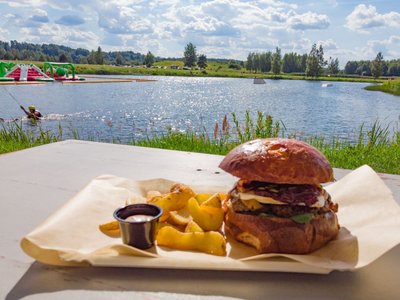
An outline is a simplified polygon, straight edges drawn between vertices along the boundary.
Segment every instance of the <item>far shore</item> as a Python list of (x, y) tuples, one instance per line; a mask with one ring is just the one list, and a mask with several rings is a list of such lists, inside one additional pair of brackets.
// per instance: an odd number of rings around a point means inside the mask
[[(184, 68), (182, 61), (176, 60), (164, 60), (155, 63), (152, 67), (147, 67), (142, 65), (126, 66), (82, 64), (75, 64), (76, 74), (95, 75), (125, 75), (140, 76), (144, 75), (157, 76), (175, 76), (198, 77), (242, 78), (247, 78), (251, 79), (256, 78), (271, 80), (305, 80), (314, 81), (347, 82), (376, 83), (376, 85), (367, 86), (365, 89), (373, 91), (380, 91), (400, 96), (400, 77), (395, 78), (383, 77), (376, 78), (369, 76), (363, 76), (340, 74), (334, 75), (326, 74), (316, 78), (307, 77), (301, 73), (281, 73), (276, 75), (270, 72), (265, 73), (257, 72), (257, 73), (249, 71), (242, 67), (239, 69), (232, 69), (227, 62), (210, 61), (205, 69), (195, 68)], [(34, 64), (41, 68), (43, 63), (40, 61), (13, 61), (17, 63)]]

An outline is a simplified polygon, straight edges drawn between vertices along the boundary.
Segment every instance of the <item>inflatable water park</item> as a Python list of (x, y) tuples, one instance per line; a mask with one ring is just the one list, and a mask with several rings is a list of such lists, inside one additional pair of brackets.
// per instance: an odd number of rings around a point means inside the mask
[(138, 78), (122, 78), (99, 76), (91, 76), (85, 75), (85, 77), (81, 77), (77, 76), (74, 65), (70, 63), (44, 62), (41, 68), (33, 64), (27, 64), (12, 62), (0, 61), (0, 85), (15, 84), (40, 84), (48, 82), (60, 82), (64, 84), (83, 83), (104, 83), (127, 82), (151, 82), (157, 80)]
[(66, 81), (72, 81), (85, 80), (85, 79), (77, 76), (76, 74), (74, 64), (68, 63), (44, 62), (41, 70), (37, 65), (31, 64), (26, 64), (0, 61), (0, 82), (4, 81), (9, 82), (43, 82)]

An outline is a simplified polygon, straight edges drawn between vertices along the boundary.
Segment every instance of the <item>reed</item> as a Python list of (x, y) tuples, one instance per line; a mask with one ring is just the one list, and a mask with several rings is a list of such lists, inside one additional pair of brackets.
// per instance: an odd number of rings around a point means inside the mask
[[(250, 113), (246, 111), (244, 121), (240, 121), (235, 113), (231, 114), (233, 124), (230, 124), (226, 115), (221, 124), (216, 123), (211, 140), (205, 130), (197, 133), (193, 131), (185, 132), (169, 131), (166, 135), (152, 137), (142, 140), (132, 142), (131, 144), (138, 146), (207, 153), (224, 155), (236, 146), (249, 140), (259, 138), (282, 137), (296, 137), (296, 134), (288, 133), (283, 121), (274, 121), (272, 116), (258, 112), (255, 120), (251, 117)], [(383, 125), (377, 119), (369, 128), (364, 124), (360, 125), (357, 141), (352, 143), (347, 140), (337, 138), (327, 141), (324, 136), (308, 137), (304, 138), (305, 142), (309, 143), (324, 153), (333, 166), (338, 168), (353, 169), (365, 164), (369, 165), (378, 172), (400, 174), (400, 132), (398, 128), (391, 137), (389, 125)]]
[(62, 130), (59, 126), (59, 134), (55, 135), (52, 133), (39, 128), (38, 132), (35, 133), (29, 130), (24, 130), (21, 122), (12, 122), (4, 124), (2, 122), (0, 125), (0, 154), (19, 150), (58, 141), (62, 139)]
[(366, 90), (373, 91), (380, 91), (400, 96), (400, 79), (396, 79), (398, 80), (390, 80), (386, 81), (382, 84), (378, 85), (370, 85), (365, 87)]
[[(234, 112), (229, 116), (225, 115), (221, 122), (217, 122), (211, 132), (203, 128), (199, 130), (178, 131), (170, 128), (162, 135), (149, 135), (143, 139), (132, 141), (128, 144), (138, 146), (224, 155), (237, 145), (256, 138), (283, 137), (289, 137), (302, 138), (288, 132), (283, 122), (274, 120), (272, 116), (259, 112), (254, 115), (247, 111), (241, 120)], [(365, 164), (369, 165), (377, 172), (400, 174), (400, 132), (398, 128), (391, 129), (388, 125), (384, 125), (377, 120), (369, 126), (362, 124), (359, 129), (357, 138), (355, 142), (337, 138), (328, 140), (323, 136), (306, 137), (302, 139), (322, 151), (333, 166), (338, 168), (353, 169)], [(0, 125), (0, 154), (58, 141), (63, 140), (63, 128), (59, 127), (57, 135), (39, 128), (34, 132), (24, 130), (21, 123), (14, 122)], [(80, 139), (78, 131), (71, 128), (74, 139)], [(120, 143), (119, 139), (113, 138), (112, 143)], [(88, 139), (92, 141), (100, 140), (100, 137)]]

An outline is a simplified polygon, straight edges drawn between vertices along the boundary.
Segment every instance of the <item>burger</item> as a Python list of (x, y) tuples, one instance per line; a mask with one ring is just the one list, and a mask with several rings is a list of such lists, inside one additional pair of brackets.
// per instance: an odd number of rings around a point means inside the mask
[(239, 241), (254, 247), (260, 253), (281, 253), (304, 254), (317, 250), (335, 238), (340, 230), (336, 214), (339, 205), (333, 203), (329, 194), (321, 184), (333, 181), (333, 170), (325, 156), (315, 148), (304, 142), (294, 139), (256, 139), (240, 145), (228, 153), (219, 166), (223, 170), (239, 178), (230, 192), (224, 205), (226, 212), (224, 221), (225, 231)]

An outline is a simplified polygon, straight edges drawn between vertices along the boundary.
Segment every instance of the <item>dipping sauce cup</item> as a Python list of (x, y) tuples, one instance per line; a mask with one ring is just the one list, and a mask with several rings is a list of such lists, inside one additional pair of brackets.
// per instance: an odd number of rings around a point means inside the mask
[(163, 212), (161, 208), (155, 205), (151, 204), (139, 203), (141, 204), (133, 204), (117, 209), (114, 213), (114, 218), (119, 222), (123, 243), (140, 249), (148, 249), (154, 245), (158, 221)]

